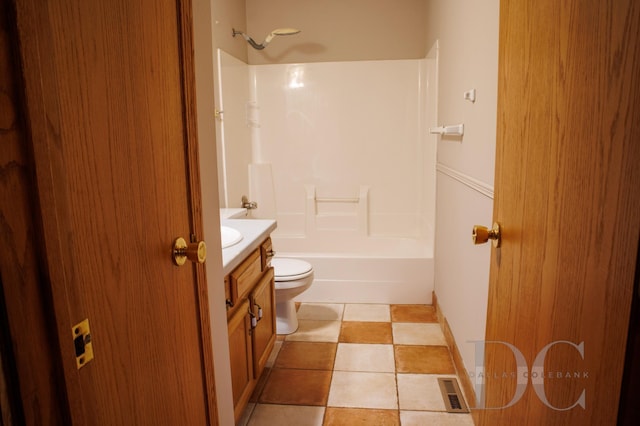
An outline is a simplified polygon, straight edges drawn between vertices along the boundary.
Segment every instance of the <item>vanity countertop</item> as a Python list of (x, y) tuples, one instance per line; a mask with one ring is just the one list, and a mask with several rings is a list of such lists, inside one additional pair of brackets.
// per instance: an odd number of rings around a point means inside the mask
[(245, 218), (248, 214), (248, 210), (245, 208), (220, 208), (220, 218), (223, 219), (231, 219), (236, 218), (241, 219)]
[(243, 237), (241, 241), (234, 245), (222, 250), (223, 271), (225, 276), (231, 272), (254, 250), (276, 229), (277, 224), (275, 220), (267, 219), (221, 219), (221, 225), (236, 229), (241, 233)]

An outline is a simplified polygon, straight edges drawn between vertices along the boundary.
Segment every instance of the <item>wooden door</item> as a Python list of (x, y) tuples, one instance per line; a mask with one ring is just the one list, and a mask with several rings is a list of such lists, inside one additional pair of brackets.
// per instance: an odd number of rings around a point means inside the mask
[(634, 0), (573, 1), (539, 0), (502, 0), (500, 14), (498, 126), (494, 219), (503, 225), (502, 247), (492, 252), (485, 359), (486, 399), (474, 416), (481, 425), (615, 425), (621, 379), (640, 224), (640, 41), (640, 5)]
[[(122, 0), (95, 2), (17, 0), (16, 5), (28, 127), (32, 144), (41, 224), (44, 280), (49, 286), (64, 382), (67, 407), (62, 409), (73, 424), (198, 424), (217, 423), (204, 267), (173, 266), (171, 254), (172, 242), (179, 235), (189, 240), (202, 234), (195, 127), (190, 1)], [(88, 318), (95, 358), (79, 370), (76, 365), (72, 326)]]

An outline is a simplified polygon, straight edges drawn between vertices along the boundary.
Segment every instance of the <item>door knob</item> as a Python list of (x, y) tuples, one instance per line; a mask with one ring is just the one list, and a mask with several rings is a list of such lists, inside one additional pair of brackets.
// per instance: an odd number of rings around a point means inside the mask
[(173, 260), (176, 266), (183, 266), (187, 259), (195, 263), (205, 263), (207, 253), (205, 241), (187, 244), (184, 238), (179, 237), (174, 242), (172, 252)]
[(491, 238), (494, 247), (499, 248), (501, 244), (501, 231), (500, 224), (496, 222), (491, 230), (486, 227), (477, 225), (473, 227), (472, 236), (473, 243), (477, 245), (486, 243)]

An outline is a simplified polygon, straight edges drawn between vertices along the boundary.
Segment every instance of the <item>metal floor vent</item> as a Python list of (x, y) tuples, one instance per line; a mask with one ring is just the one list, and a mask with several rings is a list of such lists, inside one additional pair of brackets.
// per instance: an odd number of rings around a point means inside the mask
[(468, 413), (469, 411), (459, 387), (456, 378), (438, 378), (438, 382), (443, 398), (447, 412), (452, 413)]

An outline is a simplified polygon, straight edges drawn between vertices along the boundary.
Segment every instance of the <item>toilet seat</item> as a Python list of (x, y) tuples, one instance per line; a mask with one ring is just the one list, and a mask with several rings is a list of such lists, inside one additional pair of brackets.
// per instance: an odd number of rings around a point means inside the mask
[(300, 280), (309, 277), (313, 272), (312, 265), (305, 261), (299, 259), (283, 258), (273, 258), (270, 263), (274, 268), (275, 282), (283, 282)]

